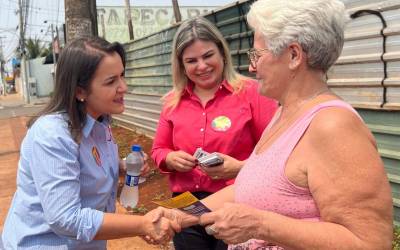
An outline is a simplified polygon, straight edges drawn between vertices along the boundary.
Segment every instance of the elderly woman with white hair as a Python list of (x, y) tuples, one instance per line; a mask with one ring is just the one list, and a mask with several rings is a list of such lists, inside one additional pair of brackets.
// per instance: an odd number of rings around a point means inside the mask
[(255, 73), (260, 83), (259, 90), (261, 94), (279, 101), (281, 105), (253, 152), (242, 168), (234, 184), (202, 200), (213, 212), (203, 215), (200, 220), (210, 234), (231, 244), (230, 249), (391, 249), (392, 229), (392, 203), (389, 183), (373, 137), (356, 111), (328, 89), (325, 74), (340, 55), (344, 41), (344, 27), (347, 20), (344, 4), (337, 0), (259, 0), (252, 5), (247, 17), (254, 31), (254, 48), (249, 51), (250, 71)]

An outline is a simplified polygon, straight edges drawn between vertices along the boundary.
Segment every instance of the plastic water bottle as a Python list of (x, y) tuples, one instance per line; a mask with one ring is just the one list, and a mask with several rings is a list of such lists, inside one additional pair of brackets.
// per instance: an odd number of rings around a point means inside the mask
[(142, 150), (140, 145), (132, 145), (132, 152), (127, 155), (126, 161), (126, 165), (127, 171), (125, 179), (125, 184), (122, 189), (120, 197), (120, 204), (126, 208), (129, 207), (133, 208), (137, 205), (139, 198), (139, 192), (138, 188), (140, 171), (144, 164), (143, 155), (141, 151)]

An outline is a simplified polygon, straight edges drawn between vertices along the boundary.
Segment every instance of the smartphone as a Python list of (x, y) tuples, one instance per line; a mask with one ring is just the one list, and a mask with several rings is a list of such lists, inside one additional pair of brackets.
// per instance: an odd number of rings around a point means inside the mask
[(194, 154), (193, 155), (195, 158), (199, 160), (199, 159), (208, 155), (209, 155), (209, 153), (203, 150), (201, 149), (203, 148), (197, 148)]
[(217, 166), (221, 164), (223, 164), (224, 160), (215, 152), (198, 159), (199, 163), (199, 164), (204, 167), (212, 167)]

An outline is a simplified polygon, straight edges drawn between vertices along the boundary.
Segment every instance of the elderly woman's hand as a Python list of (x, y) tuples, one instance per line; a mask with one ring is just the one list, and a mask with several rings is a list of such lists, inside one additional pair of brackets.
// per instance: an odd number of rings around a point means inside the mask
[(248, 241), (246, 240), (257, 238), (259, 228), (261, 228), (262, 216), (260, 210), (241, 204), (225, 203), (222, 208), (210, 213), (204, 214), (200, 217), (200, 224), (206, 227), (206, 231), (211, 234), (229, 244), (236, 244)]
[(151, 215), (154, 222), (158, 221), (161, 217), (164, 217), (172, 221), (173, 221), (182, 228), (188, 227), (199, 223), (199, 217), (186, 213), (177, 209), (169, 209), (161, 207), (157, 207), (159, 208), (153, 210), (148, 213), (148, 215)]
[(211, 167), (201, 167), (202, 170), (209, 176), (214, 180), (223, 179), (231, 179), (235, 178), (244, 164), (244, 161), (240, 161), (234, 158), (224, 154), (220, 153), (218, 153), (219, 156), (224, 159), (224, 163), (217, 166)]
[[(145, 216), (147, 216), (153, 224), (161, 223), (164, 220), (168, 220), (173, 231), (172, 237), (175, 232), (180, 232), (182, 228), (188, 227), (199, 223), (199, 217), (188, 214), (176, 209), (170, 209), (159, 207), (147, 213)], [(170, 234), (164, 234), (164, 236), (155, 237), (150, 234), (141, 237), (148, 243), (151, 244), (162, 244), (167, 242), (171, 239), (167, 237)]]

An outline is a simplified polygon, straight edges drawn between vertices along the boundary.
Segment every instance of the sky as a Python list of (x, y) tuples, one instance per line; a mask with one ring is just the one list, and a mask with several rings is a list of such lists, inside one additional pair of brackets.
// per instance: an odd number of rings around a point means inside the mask
[[(37, 38), (46, 43), (51, 42), (51, 31), (50, 26), (51, 24), (61, 26), (64, 22), (64, 0), (29, 0), (29, 11), (25, 38)], [(0, 45), (2, 48), (4, 60), (9, 61), (14, 55), (14, 51), (18, 45), (19, 35), (19, 31), (17, 27), (19, 23), (19, 17), (17, 12), (19, 0), (0, 0)], [(179, 6), (214, 6), (219, 7), (237, 1), (231, 0), (178, 0)], [(130, 0), (131, 6), (171, 6), (171, 0)], [(124, 0), (97, 0), (96, 2), (97, 6), (124, 6), (125, 2)], [(9, 68), (9, 63), (6, 68)]]

